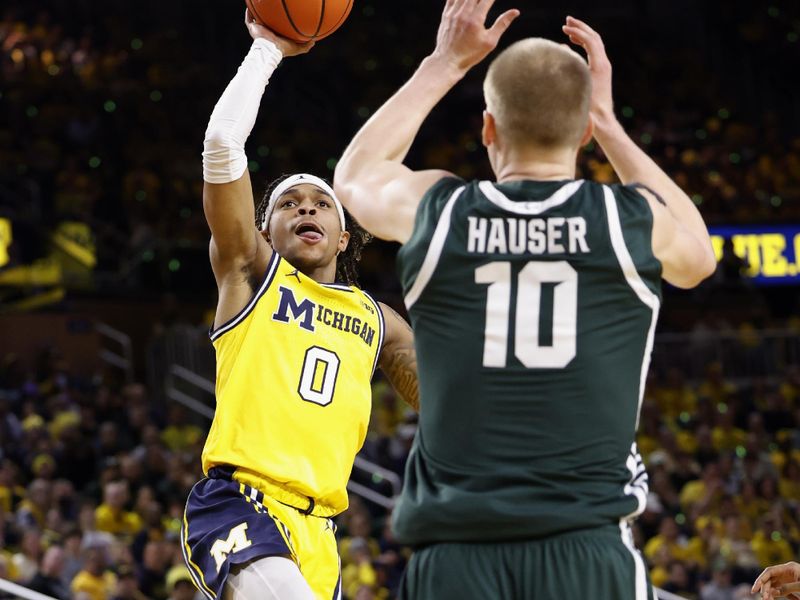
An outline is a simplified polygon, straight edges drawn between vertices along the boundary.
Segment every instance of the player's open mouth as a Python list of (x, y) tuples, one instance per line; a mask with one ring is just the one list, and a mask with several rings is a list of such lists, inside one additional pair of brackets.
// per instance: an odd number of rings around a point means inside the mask
[(295, 234), (306, 242), (311, 244), (319, 242), (323, 237), (324, 234), (319, 226), (312, 222), (308, 221), (299, 224), (295, 230)]

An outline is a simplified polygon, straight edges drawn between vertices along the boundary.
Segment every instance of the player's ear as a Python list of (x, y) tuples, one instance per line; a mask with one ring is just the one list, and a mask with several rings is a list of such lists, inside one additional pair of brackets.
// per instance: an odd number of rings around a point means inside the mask
[(350, 238), (350, 233), (347, 231), (343, 231), (340, 235), (339, 241), (337, 247), (337, 255), (345, 251), (348, 246)]
[(488, 110), (484, 110), (483, 113), (482, 140), (483, 145), (488, 148), (496, 141), (496, 123), (494, 117)]
[(585, 146), (590, 142), (593, 136), (594, 125), (593, 120), (591, 115), (589, 115), (587, 125), (580, 142), (580, 146), (581, 148)]

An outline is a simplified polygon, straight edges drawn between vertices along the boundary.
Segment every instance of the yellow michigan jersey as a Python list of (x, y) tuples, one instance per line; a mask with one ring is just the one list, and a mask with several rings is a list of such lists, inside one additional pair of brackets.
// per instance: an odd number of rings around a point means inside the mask
[(236, 317), (210, 334), (216, 353), (216, 413), (202, 454), (203, 470), (226, 466), (236, 468), (232, 478), (262, 491), (280, 501), (319, 516), (332, 516), (348, 508), (346, 488), (354, 458), (364, 442), (370, 416), (371, 398), (370, 384), (384, 337), (383, 315), (375, 300), (357, 288), (336, 284), (318, 284), (273, 252), (264, 280), (251, 301)]

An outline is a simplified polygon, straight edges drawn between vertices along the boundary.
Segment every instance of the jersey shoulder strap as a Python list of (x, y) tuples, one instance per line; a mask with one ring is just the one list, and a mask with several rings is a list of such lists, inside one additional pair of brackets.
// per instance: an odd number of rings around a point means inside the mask
[(404, 290), (409, 290), (415, 281), (433, 239), (436, 228), (450, 200), (465, 186), (466, 182), (458, 177), (445, 177), (434, 184), (423, 196), (417, 208), (414, 227), (411, 237), (403, 246), (398, 253), (398, 270)]
[(412, 234), (411, 242), (415, 236), (434, 230), (447, 202), (455, 192), (466, 184), (465, 180), (455, 177), (447, 177), (440, 180), (436, 183), (424, 194), (416, 211), (414, 230)]
[[(638, 184), (625, 185), (617, 184), (609, 187), (613, 195), (620, 226), (626, 246), (638, 273), (652, 292), (661, 298), (661, 277), (662, 267), (660, 262), (652, 252), (653, 214), (647, 199), (640, 193), (639, 188), (650, 189)], [(659, 196), (654, 193), (657, 199), (663, 202)], [(613, 215), (609, 213), (608, 218), (612, 219)]]

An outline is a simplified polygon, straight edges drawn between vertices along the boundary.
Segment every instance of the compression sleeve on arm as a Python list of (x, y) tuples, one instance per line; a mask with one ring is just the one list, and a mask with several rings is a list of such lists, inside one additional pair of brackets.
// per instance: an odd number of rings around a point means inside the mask
[(247, 55), (217, 103), (211, 115), (205, 135), (203, 157), (203, 177), (206, 182), (217, 184), (229, 183), (241, 177), (247, 167), (244, 145), (255, 123), (262, 95), (269, 80), (282, 58), (282, 54), (276, 45), (270, 41), (260, 38), (254, 41)]

